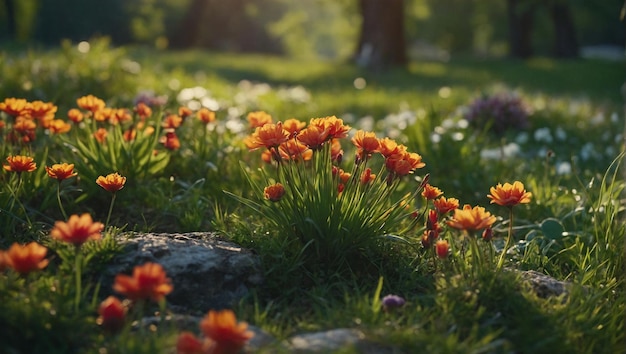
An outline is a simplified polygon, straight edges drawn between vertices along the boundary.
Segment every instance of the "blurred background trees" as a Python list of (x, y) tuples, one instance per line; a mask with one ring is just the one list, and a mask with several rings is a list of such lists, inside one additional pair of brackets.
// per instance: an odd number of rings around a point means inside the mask
[(618, 16), (624, 0), (583, 1), (578, 0), (298, 0), (77, 0), (2, 0), (0, 7), (0, 41), (7, 43), (37, 43), (43, 45), (58, 45), (63, 38), (78, 41), (98, 36), (108, 36), (116, 44), (146, 44), (164, 48), (204, 48), (214, 50), (281, 53), (286, 55), (338, 59), (350, 58), (364, 65), (383, 66), (390, 64), (404, 64), (409, 57), (421, 56), (443, 58), (452, 55), (509, 56), (525, 58), (535, 55), (576, 56), (581, 45), (624, 45), (626, 35)]

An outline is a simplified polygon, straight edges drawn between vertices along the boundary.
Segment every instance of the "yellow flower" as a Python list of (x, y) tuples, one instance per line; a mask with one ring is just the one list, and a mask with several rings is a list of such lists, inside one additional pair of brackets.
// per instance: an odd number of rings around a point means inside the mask
[(106, 190), (110, 192), (114, 193), (118, 191), (124, 187), (126, 181), (126, 177), (121, 176), (117, 172), (104, 176), (99, 176), (96, 181), (96, 183)]
[(529, 203), (531, 199), (532, 193), (526, 191), (522, 182), (516, 180), (513, 184), (507, 183), (503, 185), (499, 183), (495, 187), (491, 187), (489, 196), (487, 197), (491, 199), (491, 203), (495, 203), (502, 206), (513, 206), (518, 204), (522, 204)]
[(466, 204), (463, 208), (454, 210), (454, 216), (446, 223), (451, 227), (458, 229), (472, 231), (484, 229), (492, 225), (496, 221), (496, 217), (492, 216), (490, 212), (486, 211), (484, 207), (476, 206), (472, 208), (470, 205)]

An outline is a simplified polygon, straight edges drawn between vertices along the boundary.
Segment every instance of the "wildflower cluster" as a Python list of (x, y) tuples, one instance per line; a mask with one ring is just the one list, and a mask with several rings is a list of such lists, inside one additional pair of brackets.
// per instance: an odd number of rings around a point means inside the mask
[(529, 128), (529, 119), (530, 111), (520, 97), (509, 95), (492, 95), (478, 98), (471, 102), (466, 111), (464, 117), (471, 125), (479, 129), (488, 129), (497, 134), (502, 134), (509, 130), (521, 130)]
[(204, 336), (204, 339), (197, 338), (192, 332), (183, 332), (179, 335), (177, 343), (177, 354), (233, 354), (238, 353), (253, 336), (253, 332), (247, 330), (247, 323), (243, 322), (237, 322), (235, 315), (231, 310), (222, 310), (220, 311), (209, 311), (200, 323), (200, 329)]
[[(411, 216), (410, 208), (422, 186), (416, 186), (416, 191), (396, 198), (394, 194), (403, 179), (425, 165), (420, 155), (409, 151), (405, 146), (388, 138), (378, 139), (373, 132), (357, 131), (350, 140), (356, 151), (354, 159), (348, 165), (340, 142), (349, 136), (350, 128), (335, 116), (311, 119), (308, 124), (294, 119), (274, 123), (272, 117), (264, 112), (253, 112), (248, 115), (249, 124), (255, 131), (243, 141), (249, 150), (263, 149), (261, 157), (277, 173), (271, 177), (265, 175), (266, 186), (258, 186), (250, 179), (251, 183), (267, 202), (238, 198), (243, 203), (255, 209), (289, 238), (296, 238), (304, 245), (312, 245), (318, 257), (333, 259), (344, 259), (353, 253), (373, 251), (388, 234), (405, 232), (416, 226), (417, 220)], [(383, 158), (376, 162), (375, 154)]]

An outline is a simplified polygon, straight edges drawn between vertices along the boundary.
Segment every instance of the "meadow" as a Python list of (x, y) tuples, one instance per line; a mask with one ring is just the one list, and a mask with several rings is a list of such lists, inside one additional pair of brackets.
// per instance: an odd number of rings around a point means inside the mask
[[(0, 193), (0, 312), (1, 341), (10, 352), (55, 348), (58, 353), (140, 353), (171, 352), (181, 340), (179, 329), (167, 326), (151, 331), (132, 330), (132, 322), (153, 311), (167, 312), (167, 286), (156, 269), (160, 290), (146, 293), (125, 285), (117, 288), (127, 299), (117, 313), (124, 320), (111, 326), (103, 312), (97, 274), (120, 251), (119, 238), (134, 232), (212, 231), (257, 253), (265, 266), (265, 283), (232, 308), (237, 318), (282, 339), (296, 333), (344, 327), (361, 329), (372, 341), (406, 352), (453, 353), (551, 352), (556, 353), (617, 353), (624, 349), (624, 283), (625, 229), (623, 219), (624, 86), (623, 62), (537, 58), (526, 61), (453, 57), (449, 62), (413, 61), (408, 68), (371, 73), (345, 63), (196, 51), (175, 52), (133, 47), (114, 48), (104, 39), (66, 44), (55, 50), (13, 49), (0, 53), (0, 148), (3, 160)], [(572, 283), (566, 295), (542, 298), (522, 282), (517, 271), (532, 270)], [(9, 248), (33, 242), (46, 248), (27, 251), (21, 269)], [(391, 311), (382, 299), (388, 293), (402, 297), (404, 305)]]

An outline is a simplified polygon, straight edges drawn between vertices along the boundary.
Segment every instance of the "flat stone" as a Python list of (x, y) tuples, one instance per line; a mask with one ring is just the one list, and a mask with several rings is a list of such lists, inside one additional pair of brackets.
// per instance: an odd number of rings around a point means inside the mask
[(560, 281), (547, 275), (531, 270), (526, 271), (519, 271), (520, 276), (525, 282), (531, 286), (531, 288), (536, 295), (541, 298), (546, 298), (554, 296), (559, 296), (567, 293), (571, 283)]
[(230, 242), (222, 240), (217, 234), (205, 232), (173, 234), (137, 233), (129, 235), (121, 241), (125, 251), (115, 258), (105, 271), (102, 291), (110, 289), (115, 275), (120, 273), (131, 274), (133, 267), (148, 262), (158, 263), (163, 266), (174, 287), (173, 292), (167, 296), (168, 307), (177, 313), (193, 313), (204, 315), (208, 310), (228, 308), (248, 293), (249, 287), (260, 285), (263, 281), (263, 274), (260, 259), (250, 251)]

